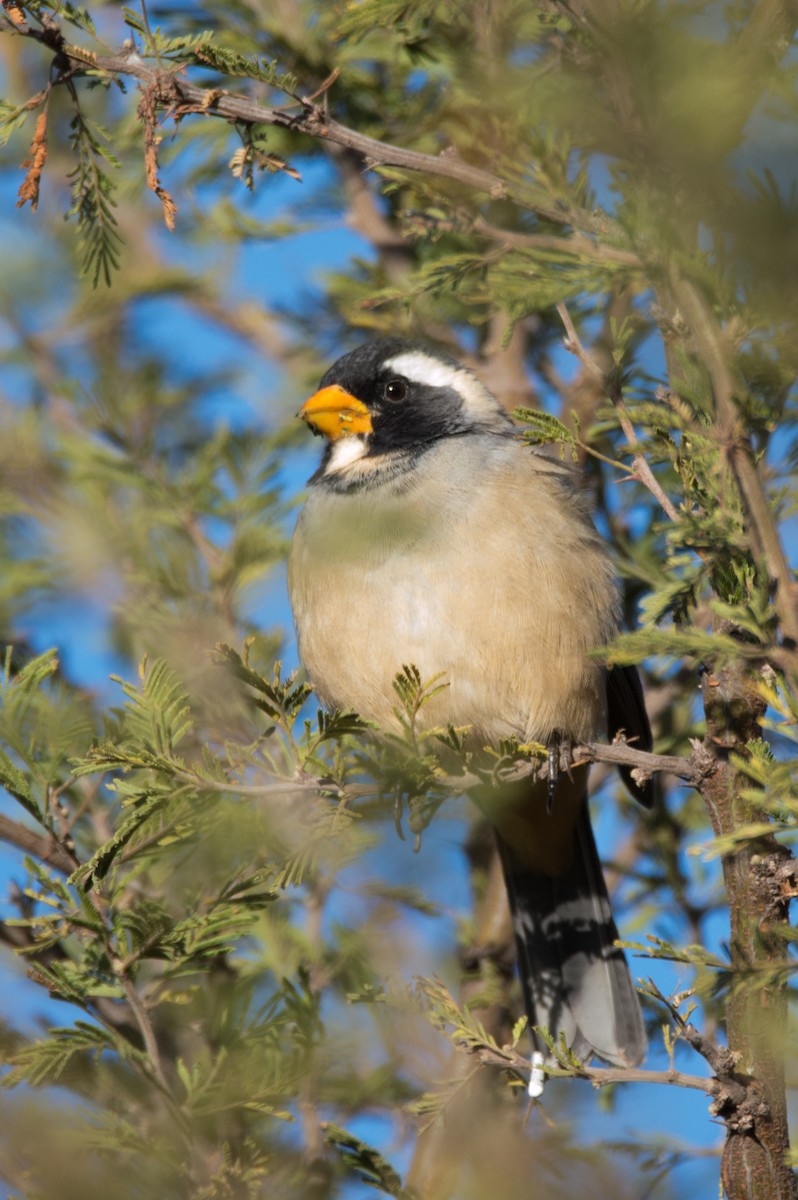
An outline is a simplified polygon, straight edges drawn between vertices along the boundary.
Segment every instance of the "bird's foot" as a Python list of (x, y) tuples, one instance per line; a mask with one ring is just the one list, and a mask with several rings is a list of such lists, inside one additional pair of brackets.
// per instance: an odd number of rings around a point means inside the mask
[(560, 733), (556, 732), (551, 735), (548, 744), (547, 813), (552, 812), (560, 771), (562, 764), (569, 779), (573, 783), (572, 765), (573, 761), (572, 744), (571, 739)]

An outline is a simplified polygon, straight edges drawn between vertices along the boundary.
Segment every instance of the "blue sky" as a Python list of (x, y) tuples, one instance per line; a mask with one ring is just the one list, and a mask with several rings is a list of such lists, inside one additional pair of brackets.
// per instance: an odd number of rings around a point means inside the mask
[[(470, 900), (461, 847), (465, 827), (461, 808), (452, 803), (427, 833), (420, 854), (390, 835), (368, 863), (359, 864), (356, 872), (370, 871), (397, 883), (414, 882), (443, 908), (445, 920), (408, 917), (410, 940), (419, 950), (412, 974), (432, 973), (438, 960), (451, 963), (457, 922), (468, 913)], [(633, 1086), (620, 1090), (612, 1112), (602, 1112), (598, 1095), (587, 1085), (554, 1083), (545, 1099), (564, 1115), (579, 1091), (578, 1116), (587, 1138), (601, 1142), (657, 1132), (667, 1144), (706, 1147), (718, 1144), (720, 1131), (707, 1120), (707, 1100), (701, 1093), (665, 1088)], [(255, 244), (238, 250), (234, 285), (238, 293), (268, 305), (299, 301), (330, 268), (344, 266), (351, 254), (368, 254), (368, 247), (346, 230), (333, 230), (320, 234), (306, 234), (275, 244)], [(31, 610), (22, 628), (39, 650), (56, 644), (71, 676), (111, 702), (118, 702), (118, 689), (107, 677), (114, 672), (132, 678), (132, 667), (113, 652), (108, 634), (108, 614), (101, 596), (96, 604), (85, 596), (47, 598)], [(193, 372), (210, 372), (227, 362), (231, 353), (242, 354), (236, 338), (192, 316), (187, 307), (157, 300), (141, 305), (140, 336), (168, 357), (171, 347), (180, 347), (175, 372), (188, 361)], [(211, 401), (204, 415), (208, 421), (239, 422), (256, 432), (272, 420), (274, 411), (294, 411), (301, 398), (282, 390), (284, 384), (258, 356), (245, 349), (238, 373), (239, 385), (234, 395), (223, 391)], [(64, 1005), (48, 1003), (39, 989), (10, 971), (0, 955), (0, 988), (15, 1022), (28, 1030), (40, 1020), (65, 1023)], [(281, 627), (287, 635), (283, 658), (288, 667), (297, 661), (282, 571), (256, 597), (264, 625)], [(701, 1158), (678, 1166), (672, 1185), (697, 1198), (715, 1196), (717, 1162)], [(287, 493), (300, 491), (319, 451), (310, 440), (307, 448), (291, 455), (281, 479)], [(278, 213), (296, 185), (262, 187), (252, 204), (264, 215)], [(653, 977), (664, 992), (672, 991), (678, 975), (668, 964), (645, 960), (632, 963), (633, 973)], [(0, 887), (6, 887), (20, 876), (16, 854), (0, 846)], [(609, 849), (618, 824), (606, 805), (597, 817), (599, 843)], [(389, 1134), (382, 1121), (369, 1117), (355, 1123), (355, 1132), (379, 1142)], [(357, 920), (357, 911), (343, 896), (330, 915), (343, 922)], [(14, 370), (4, 375), (0, 367), (0, 383), (13, 403), (16, 390)], [(424, 867), (431, 854), (446, 872), (432, 883)], [(165, 255), (189, 253), (164, 233), (162, 243)], [(663, 1052), (652, 1049), (651, 1066), (667, 1066)], [(0, 197), (6, 204), (14, 183), (6, 178)], [(702, 1074), (702, 1064), (691, 1056), (687, 1070)]]
[[(211, 425), (220, 420), (257, 434), (282, 415), (293, 412), (303, 398), (278, 370), (233, 335), (194, 315), (187, 305), (155, 298), (140, 303), (139, 338), (172, 363), (176, 376), (208, 374), (236, 359), (235, 391), (221, 388), (207, 399), (201, 417)], [(427, 833), (421, 853), (414, 854), (409, 844), (390, 837), (358, 870), (370, 870), (396, 882), (417, 882), (443, 909), (446, 919), (434, 922), (421, 917), (409, 918), (419, 954), (413, 973), (428, 973), (438, 958), (450, 959), (458, 920), (468, 911), (470, 900), (460, 845), (465, 828), (461, 807), (451, 803)], [(353, 256), (369, 257), (371, 249), (341, 222), (329, 221), (322, 229), (275, 241), (254, 241), (237, 248), (230, 243), (206, 250), (235, 256), (229, 286), (237, 295), (269, 307), (310, 305), (327, 272), (345, 267)], [(592, 1088), (568, 1082), (550, 1085), (556, 1108), (567, 1107), (576, 1091), (582, 1094), (577, 1113), (587, 1138), (600, 1142), (617, 1141), (639, 1130), (647, 1137), (654, 1129), (665, 1139), (704, 1149), (719, 1145), (720, 1127), (710, 1122), (704, 1094), (662, 1087), (632, 1086), (620, 1090), (613, 1112), (603, 1112)], [(113, 701), (118, 695), (108, 676), (115, 672), (131, 678), (134, 668), (114, 653), (109, 635), (107, 606), (102, 596), (94, 603), (82, 594), (46, 598), (30, 609), (21, 629), (39, 650), (56, 644), (72, 678)], [(64, 1023), (64, 1006), (51, 1004), (0, 955), (0, 989), (14, 1023), (28, 1030), (41, 1020)], [(263, 179), (246, 207), (265, 221), (289, 213), (301, 193), (326, 187), (325, 169), (298, 162), (305, 180), (301, 186), (286, 177)], [(0, 242), (24, 255), (43, 229), (43, 216), (13, 210), (19, 175), (12, 169), (0, 173)], [(280, 571), (253, 599), (254, 616), (260, 608), (264, 625), (285, 630), (284, 663), (294, 665), (296, 654), (283, 575)], [(679, 1166), (672, 1182), (675, 1193), (709, 1200), (717, 1195), (717, 1160), (702, 1157)], [(287, 495), (299, 494), (317, 456), (316, 445), (309, 440), (307, 446), (288, 453), (280, 481)], [(18, 406), (29, 399), (25, 374), (15, 364), (0, 361), (0, 402)], [(679, 972), (669, 964), (634, 959), (632, 973), (652, 977), (666, 994), (679, 982)], [(189, 266), (196, 261), (197, 248), (163, 232), (157, 240), (164, 259)], [(37, 321), (56, 321), (62, 305), (56, 291), (42, 307), (39, 285), (19, 299), (37, 306)], [(597, 817), (598, 844), (609, 851), (618, 825), (609, 805), (603, 806)], [(20, 876), (16, 855), (0, 844), (0, 892)], [(425, 854), (433, 854), (447, 871), (432, 882), (425, 871)], [(336, 919), (354, 921), (358, 917), (343, 895), (333, 913)], [(373, 1117), (361, 1122), (358, 1131), (366, 1138), (383, 1136)], [(702, 1063), (692, 1054), (679, 1055), (685, 1070), (702, 1074)], [(13, 348), (9, 331), (0, 321), (0, 353)], [(650, 1066), (666, 1067), (666, 1055), (654, 1046)], [(712, 923), (713, 937), (719, 943), (726, 932), (721, 920)], [(213, 188), (197, 197), (201, 205), (213, 198)], [(659, 370), (659, 359), (652, 356), (649, 369)], [(565, 354), (563, 368), (576, 369)], [(145, 195), (143, 203), (158, 204)]]

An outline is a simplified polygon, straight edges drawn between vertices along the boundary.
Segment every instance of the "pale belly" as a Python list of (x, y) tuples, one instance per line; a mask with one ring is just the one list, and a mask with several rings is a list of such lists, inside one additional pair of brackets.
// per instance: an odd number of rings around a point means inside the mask
[[(600, 643), (602, 635), (594, 601), (584, 596), (565, 560), (552, 564), (509, 539), (490, 538), (480, 545), (475, 539), (472, 521), (451, 519), (440, 505), (432, 515), (403, 498), (400, 504), (375, 509), (352, 507), (350, 496), (325, 505), (323, 522), (312, 504), (306, 511), (294, 539), (289, 577), (302, 661), (321, 700), (330, 707), (351, 708), (384, 727), (395, 726), (398, 699), (392, 682), (404, 666), (413, 664), (426, 682), (442, 672), (448, 686), (422, 710), (422, 724), (469, 726), (474, 740), (484, 745), (508, 736), (544, 742), (557, 730), (576, 739), (596, 737), (603, 723), (604, 708), (602, 672), (585, 656), (588, 646)], [(496, 528), (479, 520), (480, 529)]]

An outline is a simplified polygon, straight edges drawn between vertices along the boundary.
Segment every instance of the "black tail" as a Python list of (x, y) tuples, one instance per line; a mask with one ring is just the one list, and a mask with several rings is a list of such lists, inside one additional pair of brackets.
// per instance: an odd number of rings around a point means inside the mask
[[(563, 1031), (568, 1045), (581, 1058), (597, 1057), (616, 1065), (638, 1065), (646, 1055), (647, 1041), (639, 1004), (623, 951), (613, 944), (618, 938), (585, 800), (578, 820), (573, 860), (566, 874), (555, 877), (544, 875), (524, 865), (501, 836), (497, 836), (513, 920), (522, 991), (530, 1025), (546, 1026), (558, 1042)], [(547, 1047), (535, 1038), (537, 1048), (550, 1058)]]

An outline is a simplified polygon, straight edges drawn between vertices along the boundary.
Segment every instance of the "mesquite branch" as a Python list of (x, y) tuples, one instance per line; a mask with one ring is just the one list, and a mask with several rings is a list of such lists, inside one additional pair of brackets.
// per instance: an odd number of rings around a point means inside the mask
[[(295, 103), (283, 108), (270, 107), (220, 89), (209, 90), (191, 82), (176, 70), (168, 72), (160, 62), (150, 66), (135, 49), (121, 53), (98, 54), (67, 42), (57, 24), (45, 14), (40, 28), (21, 18), (4, 20), (9, 31), (42, 43), (55, 53), (56, 83), (84, 73), (136, 78), (149, 98), (149, 103), (177, 120), (189, 115), (221, 118), (234, 125), (270, 125), (308, 136), (357, 153), (368, 167), (392, 167), (460, 183), (497, 199), (507, 196), (523, 201), (543, 219), (574, 230), (581, 234), (571, 249), (580, 256), (634, 266), (640, 261), (631, 248), (622, 251), (608, 243), (625, 241), (621, 228), (607, 216), (569, 204), (567, 208), (546, 202), (545, 195), (536, 189), (533, 196), (492, 172), (465, 162), (451, 147), (436, 155), (414, 151), (370, 137), (337, 122), (313, 96), (298, 97)], [(485, 230), (489, 237), (501, 236), (501, 230)]]

